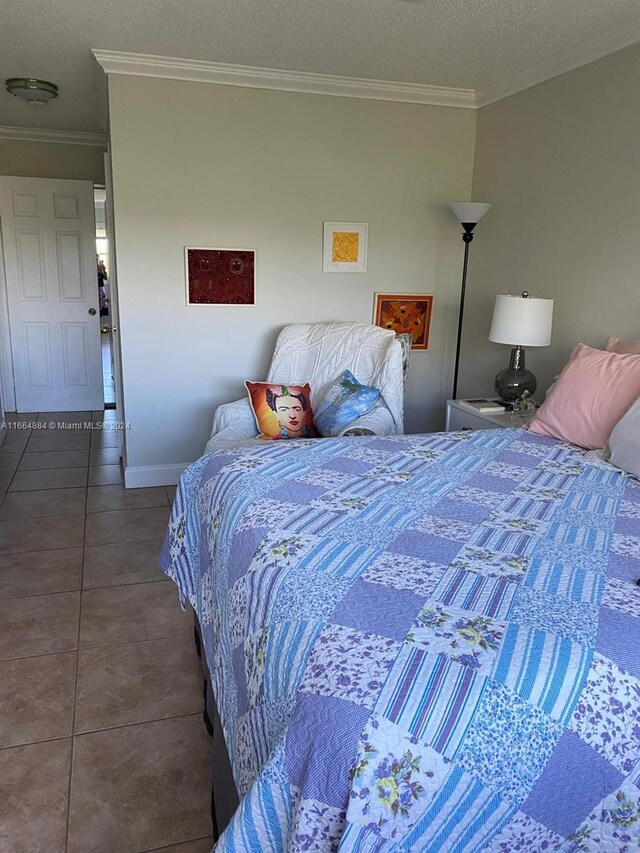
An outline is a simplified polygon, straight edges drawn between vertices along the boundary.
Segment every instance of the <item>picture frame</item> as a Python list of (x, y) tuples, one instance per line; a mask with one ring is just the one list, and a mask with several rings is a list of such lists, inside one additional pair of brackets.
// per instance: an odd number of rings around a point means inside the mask
[(429, 350), (430, 332), (434, 298), (433, 294), (390, 294), (375, 293), (373, 323), (382, 328), (391, 329), (398, 333), (410, 333), (412, 337), (412, 350)]
[(323, 222), (323, 272), (366, 272), (367, 268), (368, 234), (368, 223), (356, 222)]
[(215, 248), (184, 246), (185, 275), (185, 297), (187, 306), (219, 305), (252, 306), (256, 304), (256, 292), (257, 250), (250, 248)]

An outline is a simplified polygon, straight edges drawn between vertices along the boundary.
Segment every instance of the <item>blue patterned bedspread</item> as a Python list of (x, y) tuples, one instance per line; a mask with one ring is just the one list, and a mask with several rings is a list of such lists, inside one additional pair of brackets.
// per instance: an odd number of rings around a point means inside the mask
[(241, 804), (216, 848), (220, 851), (344, 851), (348, 853), (487, 853), (595, 851), (614, 853), (640, 850), (640, 587), (640, 481), (589, 462), (573, 447), (517, 429), (444, 434), (256, 443), (206, 455), (184, 472), (174, 505), (162, 565), (197, 613)]

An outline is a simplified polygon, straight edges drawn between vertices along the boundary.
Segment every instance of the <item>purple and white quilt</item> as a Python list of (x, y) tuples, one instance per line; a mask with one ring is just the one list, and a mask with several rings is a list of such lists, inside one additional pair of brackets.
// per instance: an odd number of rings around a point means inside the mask
[(215, 849), (223, 853), (263, 851), (374, 853), (628, 852), (640, 850), (640, 586), (640, 482), (613, 469), (591, 463), (576, 448), (518, 429), (439, 434), (251, 443), (206, 455), (183, 473), (163, 551), (163, 567), (196, 611), (241, 804)]

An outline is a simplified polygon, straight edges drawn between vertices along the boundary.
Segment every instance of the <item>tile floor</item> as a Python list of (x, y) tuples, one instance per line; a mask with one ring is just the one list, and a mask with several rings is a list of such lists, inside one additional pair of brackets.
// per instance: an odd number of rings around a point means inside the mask
[[(191, 616), (180, 611), (175, 586), (159, 572), (158, 558), (174, 490), (159, 488), (125, 491), (121, 485), (114, 431), (21, 429), (20, 425), (35, 421), (92, 422), (91, 413), (46, 414), (7, 416), (11, 423), (0, 453), (0, 853), (134, 853), (161, 850), (165, 853), (204, 853), (212, 848), (209, 805), (210, 743), (202, 721), (202, 680), (193, 642)], [(115, 412), (99, 412), (93, 419), (115, 419)]]

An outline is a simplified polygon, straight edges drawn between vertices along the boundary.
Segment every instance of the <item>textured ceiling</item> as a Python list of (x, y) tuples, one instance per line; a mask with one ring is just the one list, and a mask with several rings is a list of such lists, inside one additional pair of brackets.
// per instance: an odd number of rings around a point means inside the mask
[(100, 131), (100, 73), (89, 49), (94, 48), (384, 80), (478, 89), (487, 88), (623, 26), (637, 24), (640, 13), (638, 0), (390, 0), (142, 0), (111, 0), (102, 4), (84, 0), (0, 0), (0, 80), (13, 76), (33, 76), (53, 81), (60, 86), (60, 98), (44, 110), (33, 110), (2, 90), (0, 94), (0, 125), (83, 131)]

